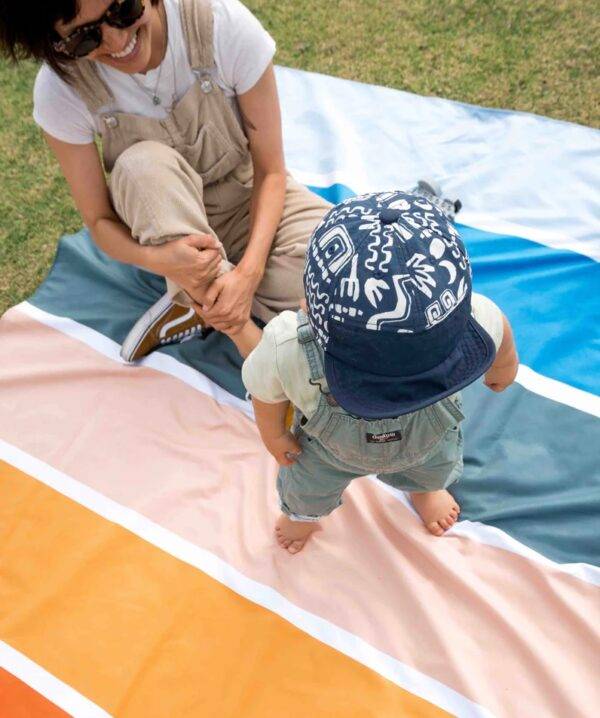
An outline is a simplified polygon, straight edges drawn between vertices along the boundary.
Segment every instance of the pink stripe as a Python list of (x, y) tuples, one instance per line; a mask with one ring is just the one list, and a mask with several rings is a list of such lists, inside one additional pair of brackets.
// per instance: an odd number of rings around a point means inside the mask
[(399, 501), (366, 479), (353, 483), (344, 503), (300, 555), (293, 557), (275, 547), (271, 530), (278, 506), (274, 488), (275, 464), (262, 448), (254, 424), (233, 408), (223, 406), (179, 381), (150, 369), (125, 367), (103, 357), (87, 347), (12, 310), (0, 324), (0, 437), (221, 557), (248, 576), (275, 588), (296, 604), (340, 626), (502, 716), (582, 715), (600, 700), (593, 670), (597, 653), (598, 593), (595, 587), (514, 554), (456, 536), (439, 539), (430, 536)]

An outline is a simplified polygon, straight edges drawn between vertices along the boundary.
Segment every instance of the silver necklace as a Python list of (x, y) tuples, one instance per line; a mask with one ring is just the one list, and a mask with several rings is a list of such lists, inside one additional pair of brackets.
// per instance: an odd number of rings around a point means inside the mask
[[(157, 94), (162, 72), (163, 66), (166, 62), (167, 57), (169, 50), (168, 26), (166, 22), (166, 9), (165, 12), (165, 28), (166, 48), (164, 57), (160, 64), (157, 79), (153, 90), (147, 87), (133, 75), (129, 75), (132, 79), (144, 92), (150, 96), (154, 105), (157, 106), (162, 104), (161, 97)], [(161, 30), (162, 28), (162, 18), (159, 11), (159, 17), (161, 24)]]

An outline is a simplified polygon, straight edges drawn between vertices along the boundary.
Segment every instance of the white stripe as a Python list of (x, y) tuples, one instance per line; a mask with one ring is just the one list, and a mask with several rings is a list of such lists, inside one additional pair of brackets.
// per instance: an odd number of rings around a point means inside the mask
[(449, 687), (375, 648), (362, 639), (326, 620), (297, 606), (272, 588), (249, 578), (211, 552), (197, 546), (130, 509), (123, 506), (0, 439), (0, 457), (8, 463), (106, 519), (121, 526), (154, 546), (200, 570), (247, 599), (276, 613), (306, 633), (366, 666), (399, 686), (455, 715), (467, 718), (490, 718), (494, 715), (487, 709), (468, 699)]
[(106, 718), (111, 715), (105, 711), (79, 693), (70, 686), (61, 681), (43, 668), (4, 642), (0, 640), (0, 666), (35, 690), (64, 711), (75, 718)]
[(134, 365), (127, 364), (120, 356), (119, 351), (120, 347), (116, 342), (97, 331), (66, 317), (54, 315), (38, 308), (28, 302), (23, 302), (13, 308), (41, 323), (85, 344), (107, 358), (128, 367), (134, 373), (136, 366), (148, 367), (179, 379), (193, 388), (211, 397), (220, 404), (230, 406), (242, 412), (252, 419), (254, 416), (251, 402), (239, 399), (193, 368), (168, 355), (158, 352), (153, 352)]
[[(251, 402), (239, 399), (194, 369), (167, 355), (157, 352), (153, 352), (138, 363), (138, 365), (152, 368), (170, 375), (184, 382), (195, 389), (208, 395), (221, 404), (232, 406), (253, 419), (254, 415)], [(104, 335), (69, 318), (57, 316), (44, 311), (26, 301), (13, 308), (35, 320), (85, 344), (106, 357), (126, 366), (130, 366), (121, 359), (118, 344)], [(539, 374), (528, 367), (520, 365), (517, 381), (529, 391), (600, 418), (600, 397)]]
[(492, 233), (518, 237), (542, 244), (556, 250), (567, 250), (582, 255), (599, 263), (600, 255), (597, 244), (588, 246), (579, 240), (574, 240), (565, 235), (554, 232), (546, 228), (542, 229), (506, 221), (496, 217), (482, 213), (471, 212), (462, 209), (456, 220), (461, 224)]
[[(542, 229), (503, 220), (490, 214), (471, 212), (463, 208), (457, 220), (462, 224), (488, 232), (504, 235), (514, 236), (532, 241), (557, 250), (566, 250), (571, 251), (596, 261), (600, 261), (600, 250), (598, 246), (592, 243), (588, 245), (546, 228)], [(296, 180), (306, 185), (325, 189), (334, 184), (344, 185), (357, 194), (395, 189), (391, 187), (365, 187), (360, 175), (350, 177), (338, 171), (333, 171), (326, 174), (321, 174), (292, 169), (291, 172)]]
[[(553, 570), (568, 574), (585, 582), (600, 587), (600, 568), (590, 564), (582, 563), (563, 564), (555, 562), (518, 541), (498, 528), (475, 521), (461, 520), (444, 534), (461, 536), (480, 543), (502, 549), (521, 556), (533, 562), (540, 564), (546, 569)], [(381, 488), (395, 497), (402, 503), (418, 518), (418, 514), (412, 505), (406, 493), (378, 480), (375, 475), (366, 477)]]
[(544, 397), (600, 418), (600, 397), (572, 386), (537, 373), (526, 365), (520, 364), (518, 370), (516, 381), (529, 391)]

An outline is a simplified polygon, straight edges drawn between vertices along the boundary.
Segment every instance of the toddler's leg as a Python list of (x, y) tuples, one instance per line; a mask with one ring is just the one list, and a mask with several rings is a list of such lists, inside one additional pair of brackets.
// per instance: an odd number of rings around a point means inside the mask
[(442, 536), (458, 519), (460, 512), (460, 505), (446, 489), (461, 477), (463, 469), (462, 451), (463, 445), (462, 433), (459, 428), (449, 429), (440, 443), (421, 465), (411, 467), (397, 474), (378, 476), (381, 480), (395, 487), (409, 492), (411, 502), (429, 532), (436, 536)]
[(340, 505), (343, 492), (355, 475), (338, 469), (326, 461), (327, 455), (320, 456), (320, 452), (304, 433), (300, 431), (299, 440), (303, 451), (292, 465), (280, 468), (277, 484), (282, 512), (275, 526), (276, 539), (280, 546), (294, 555), (301, 550), (312, 533), (321, 528), (319, 521)]

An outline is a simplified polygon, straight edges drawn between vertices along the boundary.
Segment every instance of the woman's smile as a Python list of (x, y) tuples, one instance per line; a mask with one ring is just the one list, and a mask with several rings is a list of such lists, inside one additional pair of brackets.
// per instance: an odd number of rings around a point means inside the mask
[(152, 54), (152, 37), (153, 33), (151, 27), (154, 20), (153, 14), (146, 12), (139, 22), (132, 30), (121, 30), (102, 25), (103, 41), (99, 48), (90, 54), (89, 58), (113, 67), (129, 74), (144, 72), (149, 69)]
[(132, 59), (134, 49), (139, 49), (138, 36), (138, 30), (136, 29), (128, 44), (122, 52), (116, 53), (110, 53), (110, 55), (113, 59), (124, 60), (128, 61)]
[[(166, 43), (166, 21), (161, 18), (163, 7), (146, 2), (143, 14), (132, 27), (126, 28), (113, 27), (106, 22), (101, 25), (102, 41), (99, 47), (88, 54), (86, 59), (103, 63), (128, 74), (143, 73), (158, 66), (163, 59)], [(82, 3), (82, 9), (72, 24), (65, 27), (58, 24), (56, 29), (62, 37), (66, 37), (77, 27), (93, 21), (102, 15), (102, 11), (106, 11), (107, 6), (105, 2), (100, 4), (95, 0), (91, 2)]]

